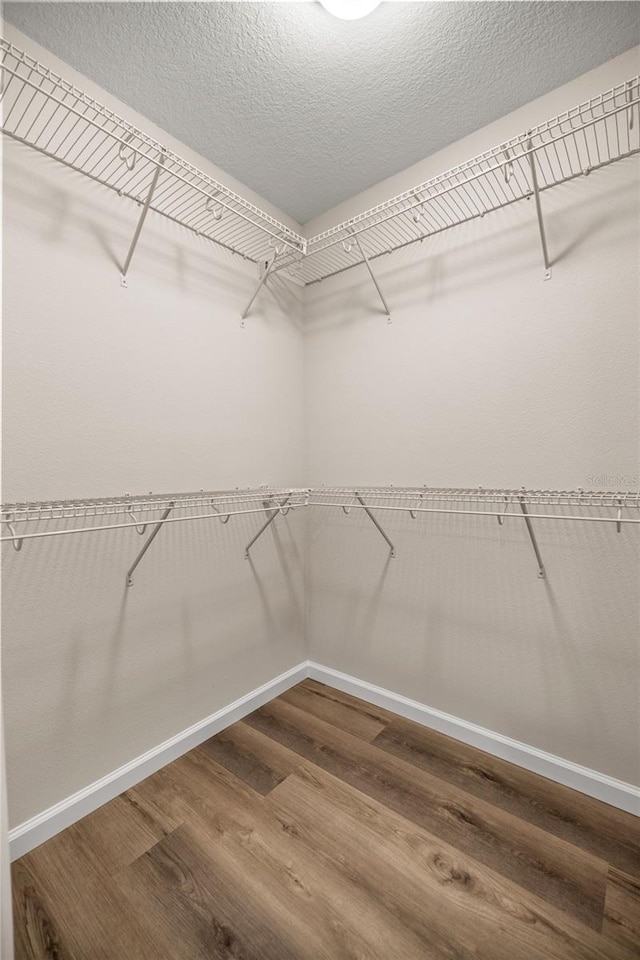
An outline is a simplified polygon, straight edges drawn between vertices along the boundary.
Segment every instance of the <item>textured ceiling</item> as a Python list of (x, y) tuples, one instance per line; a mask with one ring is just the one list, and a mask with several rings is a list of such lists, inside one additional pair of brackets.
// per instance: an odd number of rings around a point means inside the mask
[(351, 22), (334, 19), (316, 2), (5, 3), (3, 16), (26, 34), (302, 223), (331, 207), (640, 42), (640, 4), (633, 2), (520, 2), (385, 2), (366, 19)]

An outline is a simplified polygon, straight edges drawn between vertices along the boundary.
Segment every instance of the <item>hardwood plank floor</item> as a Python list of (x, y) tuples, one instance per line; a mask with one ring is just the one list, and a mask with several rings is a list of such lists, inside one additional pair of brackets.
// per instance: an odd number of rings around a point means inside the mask
[(609, 873), (606, 896), (603, 928), (603, 932), (606, 937), (627, 946), (631, 949), (635, 948), (640, 957), (640, 880), (624, 874), (619, 871), (612, 869)]
[(384, 960), (629, 960), (640, 957), (640, 820), (315, 682), (308, 680), (187, 754), (16, 862), (13, 868), (17, 960)]
[(377, 746), (515, 815), (604, 859), (621, 870), (640, 877), (640, 821), (632, 815), (592, 799), (521, 768), (434, 731), (427, 730), (401, 718), (394, 718), (374, 740)]
[(345, 731), (368, 741), (372, 740), (385, 729), (386, 725), (394, 718), (389, 712), (355, 699), (316, 681), (308, 679), (280, 696), (284, 702), (300, 707), (320, 719), (325, 720)]
[(300, 758), (296, 756), (283, 758), (282, 753), (273, 742), (253, 729), (242, 724), (236, 724), (205, 742), (198, 748), (225, 767), (258, 792), (265, 795), (297, 768), (300, 764)]
[(607, 874), (606, 863), (508, 813), (449, 784), (282, 701), (277, 699), (249, 716), (247, 722), (328, 772), (375, 799), (464, 852), (553, 903), (557, 903), (584, 922), (598, 928), (601, 923)]

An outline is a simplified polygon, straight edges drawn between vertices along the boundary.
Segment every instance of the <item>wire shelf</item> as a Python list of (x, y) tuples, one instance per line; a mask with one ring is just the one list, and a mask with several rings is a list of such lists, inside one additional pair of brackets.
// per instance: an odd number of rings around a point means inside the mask
[[(245, 547), (244, 556), (248, 561), (252, 547), (279, 515), (285, 516), (296, 507), (323, 507), (340, 508), (348, 515), (353, 508), (364, 512), (387, 544), (392, 558), (396, 556), (394, 544), (373, 511), (393, 511), (407, 514), (414, 520), (422, 513), (452, 514), (495, 517), (501, 527), (506, 520), (519, 519), (525, 523), (538, 566), (538, 578), (545, 580), (547, 575), (532, 523), (536, 519), (594, 522), (614, 525), (620, 534), (624, 525), (640, 525), (640, 492), (618, 491), (572, 491), (406, 487), (323, 487), (314, 489), (284, 488), (164, 495), (34, 503), (7, 503), (0, 508), (1, 542), (9, 542), (18, 553), (27, 539), (131, 528), (148, 537), (125, 575), (127, 588), (133, 585), (133, 575), (154, 539), (166, 524), (217, 518), (224, 525), (235, 515), (267, 514), (263, 524)], [(119, 517), (122, 521), (76, 526), (72, 521)]]
[[(285, 512), (307, 504), (308, 491), (289, 488), (261, 488), (259, 489), (155, 495), (84, 500), (12, 503), (3, 504), (0, 510), (2, 522), (10, 531), (10, 535), (0, 537), (1, 541), (34, 538), (53, 535), (141, 526), (138, 517), (145, 517), (144, 523), (156, 523), (157, 515), (171, 508), (174, 517), (166, 523), (217, 517), (224, 522), (230, 516), (248, 513), (264, 513), (266, 504), (287, 504), (280, 508)], [(79, 528), (62, 523), (59, 527), (51, 529), (49, 525), (71, 520), (80, 521), (96, 520), (96, 523)], [(99, 523), (102, 518), (130, 518), (119, 523)], [(46, 521), (46, 529), (33, 526)], [(18, 528), (19, 534), (11, 533)]]
[(263, 262), (270, 254), (269, 246), (292, 251), (304, 251), (305, 241), (293, 231), (149, 136), (4, 39), (0, 37), (2, 129), (4, 133), (138, 203), (144, 203), (159, 165), (162, 169), (149, 208), (156, 212), (250, 261)]
[(393, 487), (323, 487), (310, 490), (311, 501), (320, 503), (329, 500), (337, 500), (353, 499), (357, 491), (369, 501), (397, 501), (402, 504), (411, 505), (418, 500), (425, 503), (438, 502), (449, 502), (474, 504), (483, 503), (495, 505), (524, 502), (528, 505), (595, 507), (616, 507), (620, 505), (630, 508), (640, 509), (640, 491), (584, 491), (508, 489), (463, 488)]
[[(177, 523), (180, 519), (201, 519), (264, 511), (266, 505), (286, 501), (286, 509), (307, 506), (334, 506), (349, 510), (356, 505), (357, 496), (365, 498), (368, 507), (425, 513), (431, 507), (453, 507), (445, 512), (462, 512), (465, 505), (502, 509), (511, 503), (539, 507), (606, 508), (629, 511), (640, 510), (640, 491), (578, 491), (508, 489), (399, 487), (323, 487), (318, 488), (267, 488), (240, 490), (116, 497), (100, 499), (5, 503), (0, 508), (1, 522), (24, 530), (20, 537), (53, 535), (53, 531), (31, 528), (31, 534), (26, 533), (25, 524), (53, 523), (73, 520), (98, 522), (79, 531), (62, 523), (59, 533), (84, 532), (139, 525), (138, 516), (148, 515), (145, 522), (155, 522), (155, 515), (171, 507)], [(103, 524), (100, 520), (119, 517), (134, 517), (120, 524)], [(180, 512), (209, 511), (184, 518)], [(14, 534), (1, 537), (4, 542), (15, 539)], [(487, 509), (490, 515), (496, 510)]]
[[(250, 261), (269, 265), (244, 313), (244, 317), (269, 274), (283, 271), (303, 284), (312, 284), (363, 263), (369, 267), (369, 261), (524, 199), (535, 197), (547, 268), (547, 255), (538, 196), (544, 191), (640, 152), (640, 77), (636, 77), (472, 159), (307, 240), (155, 140), (4, 39), (0, 38), (2, 132), (143, 206), (143, 211), (123, 272), (124, 278), (147, 208)], [(389, 307), (371, 273), (387, 313)]]
[(276, 269), (292, 269), (305, 284), (314, 283), (363, 263), (365, 255), (370, 260), (533, 196), (536, 188), (541, 192), (640, 152), (640, 77), (636, 77), (460, 165), (307, 240), (305, 258), (288, 251)]
[[(420, 513), (459, 514), (497, 517), (501, 523), (506, 519), (552, 519), (616, 523), (619, 529), (622, 524), (640, 524), (640, 514), (632, 517), (633, 511), (640, 511), (640, 491), (587, 491), (462, 488), (394, 487), (325, 487), (310, 490), (308, 505), (314, 507), (340, 507), (347, 514), (353, 509), (367, 510), (371, 509), (409, 513), (414, 520)], [(602, 510), (616, 511), (614, 515), (602, 514)], [(583, 513), (561, 511), (581, 509)], [(591, 511), (598, 508), (598, 512), (584, 514), (584, 510)], [(517, 506), (518, 510), (510, 511), (512, 505)], [(536, 512), (530, 512), (528, 507), (533, 507)], [(561, 508), (552, 510), (544, 508)]]

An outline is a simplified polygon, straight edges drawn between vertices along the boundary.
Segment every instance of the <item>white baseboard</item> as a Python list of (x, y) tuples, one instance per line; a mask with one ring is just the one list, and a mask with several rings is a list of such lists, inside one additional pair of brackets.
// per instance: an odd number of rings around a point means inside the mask
[(309, 661), (308, 676), (346, 693), (437, 731), (573, 789), (640, 817), (640, 788), (595, 771), (446, 713), (328, 667)]
[(129, 788), (279, 695), (308, 676), (308, 663), (304, 661), (152, 749), (9, 831), (10, 857), (15, 860)]
[(444, 734), (625, 811), (640, 816), (640, 788), (561, 758), (354, 677), (312, 661), (303, 661), (294, 667), (69, 797), (9, 831), (10, 859), (15, 860), (153, 773), (308, 677)]

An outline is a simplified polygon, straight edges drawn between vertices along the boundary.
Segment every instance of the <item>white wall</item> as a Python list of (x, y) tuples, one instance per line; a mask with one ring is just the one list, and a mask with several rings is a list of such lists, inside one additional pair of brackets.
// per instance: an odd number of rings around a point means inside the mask
[(9, 857), (7, 797), (6, 776), (4, 752), (4, 732), (2, 700), (2, 692), (0, 686), (0, 956), (8, 960), (13, 957), (13, 932), (11, 887)]
[[(527, 201), (374, 262), (375, 269), (394, 319), (389, 326), (365, 269), (358, 268), (307, 289), (305, 342), (308, 482), (312, 484), (408, 484), (455, 487), (599, 488), (603, 474), (612, 477), (602, 488), (639, 489), (639, 419), (638, 160), (637, 156), (542, 196), (554, 278), (545, 283), (534, 206)], [(315, 509), (309, 531), (308, 628), (311, 656), (324, 664), (633, 784), (640, 783), (639, 728), (640, 530), (628, 527), (618, 536), (612, 526), (539, 521), (535, 526), (549, 577), (540, 581), (524, 524), (475, 518), (379, 516), (396, 544), (397, 558), (389, 560), (385, 544), (364, 514)], [(637, 49), (506, 118), (307, 226), (309, 234), (371, 205), (635, 74), (639, 65)]]
[[(4, 274), (5, 501), (273, 484), (332, 483), (588, 487), (602, 473), (638, 477), (638, 165), (627, 161), (543, 197), (555, 277), (544, 284), (534, 210), (527, 202), (375, 263), (394, 312), (387, 326), (367, 277), (357, 270), (303, 291), (276, 278), (242, 330), (238, 318), (256, 280), (253, 268), (151, 215), (132, 264), (128, 291), (119, 286), (119, 271), (139, 210), (12, 142), (5, 149)], [(629, 782), (638, 783), (638, 536), (592, 525), (537, 525), (550, 579), (540, 582), (523, 526), (441, 517), (385, 520), (397, 545), (397, 559), (388, 561), (384, 544), (365, 516), (313, 512), (305, 549), (303, 513), (278, 519), (247, 564), (243, 547), (259, 524), (256, 518), (165, 527), (127, 591), (123, 577), (141, 542), (132, 531), (27, 542), (19, 555), (5, 546), (3, 648), (11, 824), (19, 824), (306, 657), (305, 622), (314, 659)], [(332, 223), (630, 75), (637, 67), (630, 53), (433, 158), (331, 214)], [(7, 27), (16, 42), (55, 67), (55, 59)], [(138, 123), (187, 156), (189, 152), (141, 118)], [(79, 85), (132, 116), (87, 80)], [(197, 164), (235, 185), (199, 157)]]
[[(2, 687), (2, 652), (0, 643), (0, 957), (5, 957), (9, 960), (13, 955), (13, 939), (12, 906), (9, 858), (7, 792), (5, 754), (4, 721), (4, 713)], [(2, 158), (4, 137), (0, 139), (0, 165)], [(2, 208), (3, 196), (0, 190), (0, 211)], [(2, 586), (0, 582), (0, 605), (1, 603)], [(2, 484), (0, 478), (0, 495)]]
[[(303, 446), (301, 289), (277, 280), (259, 297), (242, 330), (239, 316), (257, 282), (257, 269), (155, 215), (148, 216), (130, 271), (128, 290), (120, 287), (119, 274), (139, 213), (138, 207), (14, 142), (6, 142), (4, 170), (4, 501), (86, 497), (301, 483)], [(25, 542), (21, 554), (4, 547), (3, 675), (11, 826), (19, 824), (304, 659), (303, 585), (297, 540), (302, 515), (277, 519), (246, 562), (243, 548), (262, 521), (260, 516), (236, 517), (223, 527), (216, 520), (165, 526), (138, 569), (134, 586), (126, 590), (124, 575), (143, 542), (132, 530)], [(55, 59), (7, 27), (16, 43), (56, 68)], [(76, 82), (116, 109), (132, 113), (82, 78)], [(184, 154), (189, 153), (141, 118), (138, 123)], [(220, 173), (198, 157), (196, 163), (216, 177)], [(60, 73), (74, 79), (71, 69), (59, 64)]]

